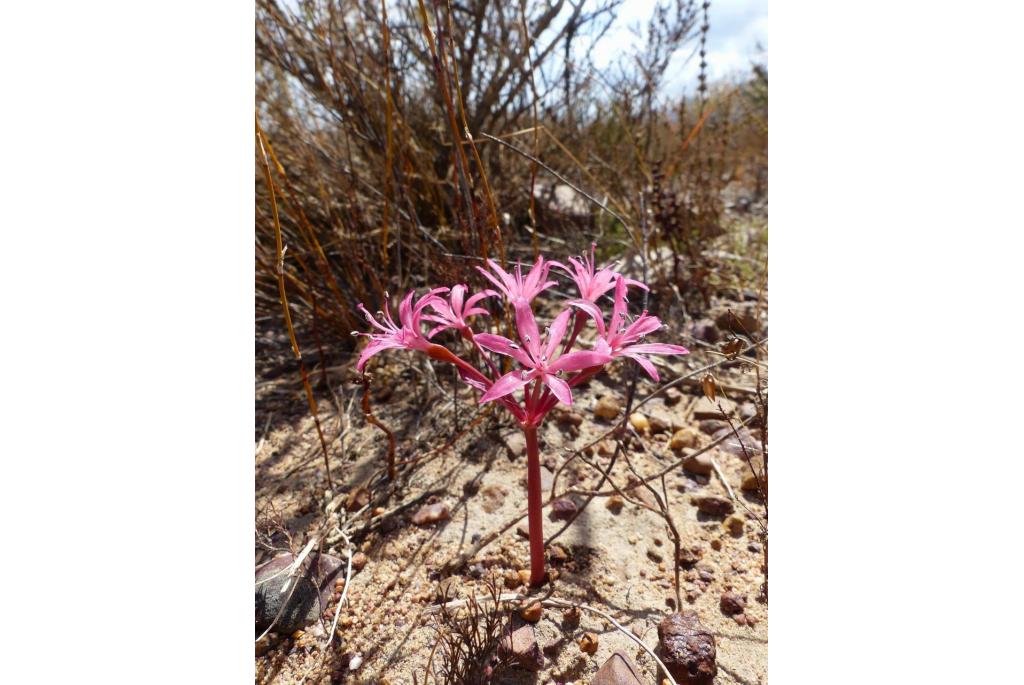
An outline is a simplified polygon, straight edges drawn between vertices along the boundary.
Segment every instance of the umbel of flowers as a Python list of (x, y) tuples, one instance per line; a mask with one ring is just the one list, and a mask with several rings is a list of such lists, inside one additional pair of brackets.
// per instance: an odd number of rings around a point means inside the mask
[[(544, 581), (544, 548), (542, 526), (542, 503), (538, 427), (556, 404), (573, 405), (572, 389), (593, 376), (614, 359), (624, 357), (636, 362), (655, 382), (660, 378), (648, 355), (688, 354), (686, 349), (677, 345), (644, 342), (644, 337), (662, 327), (660, 320), (645, 311), (632, 318), (627, 311), (627, 290), (631, 287), (647, 290), (646, 284), (622, 276), (610, 266), (596, 270), (593, 245), (590, 256), (568, 259), (569, 266), (539, 257), (525, 277), (519, 264), (511, 274), (489, 259), (486, 268), (477, 268), (497, 290), (486, 289), (470, 295), (466, 284), (435, 288), (416, 299), (414, 291), (408, 293), (399, 305), (399, 321), (395, 323), (387, 306), (374, 317), (361, 303), (359, 307), (375, 331), (368, 333), (353, 332), (368, 339), (356, 366), (361, 373), (370, 358), (385, 349), (398, 348), (422, 352), (434, 359), (455, 365), (462, 380), (480, 392), (479, 403), (498, 402), (514, 416), (525, 435), (528, 459), (528, 512), (532, 586)], [(549, 278), (552, 267), (562, 271), (575, 283), (580, 296), (563, 302), (561, 310), (541, 333), (532, 305), (538, 295), (557, 283)], [(517, 340), (473, 329), (488, 311), (480, 306), (482, 299), (502, 297), (514, 311)], [(436, 335), (451, 328), (459, 334), (470, 354), (458, 354), (448, 347), (434, 342)], [(597, 336), (591, 348), (580, 349), (579, 335), (591, 321)], [(501, 374), (501, 361), (496, 355), (506, 356), (514, 362), (512, 371)], [(608, 319), (599, 301), (611, 291), (611, 311)]]

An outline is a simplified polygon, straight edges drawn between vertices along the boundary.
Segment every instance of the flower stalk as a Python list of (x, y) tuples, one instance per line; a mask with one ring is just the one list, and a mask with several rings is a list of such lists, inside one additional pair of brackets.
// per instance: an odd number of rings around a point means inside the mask
[[(538, 586), (545, 580), (542, 511), (543, 506), (538, 431), (548, 413), (559, 403), (573, 405), (573, 390), (618, 357), (627, 357), (638, 363), (655, 381), (658, 373), (647, 355), (688, 354), (682, 346), (663, 344), (640, 344), (646, 335), (662, 327), (659, 319), (644, 312), (633, 320), (628, 313), (626, 293), (628, 287), (648, 288), (645, 284), (626, 278), (608, 266), (596, 270), (593, 246), (590, 258), (569, 259), (572, 269), (540, 257), (524, 277), (521, 264), (510, 274), (491, 260), (486, 261), (490, 270), (479, 270), (498, 290), (485, 289), (469, 297), (466, 284), (432, 289), (417, 300), (411, 291), (401, 302), (397, 324), (387, 306), (374, 317), (360, 303), (359, 307), (375, 331), (352, 333), (369, 339), (356, 366), (361, 373), (370, 358), (385, 349), (418, 350), (435, 360), (456, 365), (460, 379), (481, 393), (479, 403), (498, 402), (512, 414), (525, 434), (527, 453), (527, 484), (531, 585)], [(542, 333), (531, 303), (541, 293), (557, 283), (548, 276), (555, 266), (574, 282), (581, 296), (567, 302)], [(473, 331), (472, 323), (489, 312), (477, 304), (486, 297), (502, 297), (515, 313), (517, 341), (495, 333)], [(447, 330), (471, 344), (484, 364), (482, 370), (434, 339)], [(596, 340), (589, 349), (576, 349), (589, 321), (593, 321)], [(614, 290), (612, 313), (607, 325), (598, 302)], [(502, 376), (499, 356), (510, 358), (517, 366)], [(427, 321), (436, 325), (424, 335), (423, 328)]]

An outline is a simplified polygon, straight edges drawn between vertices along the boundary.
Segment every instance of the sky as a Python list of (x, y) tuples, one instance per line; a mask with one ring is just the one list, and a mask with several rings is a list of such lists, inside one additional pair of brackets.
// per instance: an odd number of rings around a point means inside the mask
[[(750, 61), (756, 57), (758, 61), (768, 64), (768, 0), (712, 0), (709, 10), (710, 29), (708, 36), (708, 73), (709, 81), (750, 70)], [(599, 44), (594, 53), (596, 65), (600, 69), (627, 52), (640, 40), (630, 29), (644, 27), (651, 15), (656, 0), (625, 0), (616, 22)], [(667, 72), (666, 94), (676, 95), (684, 90), (691, 93), (696, 89), (700, 57), (695, 54), (689, 62), (685, 62), (693, 48), (687, 46), (676, 55)], [(759, 42), (765, 51), (758, 56), (757, 48)]]

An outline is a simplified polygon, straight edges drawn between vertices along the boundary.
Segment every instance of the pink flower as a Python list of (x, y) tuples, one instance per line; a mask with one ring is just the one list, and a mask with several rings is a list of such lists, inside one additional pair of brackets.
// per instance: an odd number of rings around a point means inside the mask
[(484, 348), (513, 358), (522, 365), (522, 369), (506, 374), (497, 380), (480, 399), (480, 404), (509, 395), (535, 379), (540, 379), (560, 402), (572, 405), (572, 395), (568, 383), (560, 377), (566, 373), (604, 364), (611, 360), (611, 356), (593, 351), (577, 351), (554, 358), (565, 334), (572, 311), (567, 309), (558, 315), (547, 332), (546, 341), (542, 341), (534, 316), (529, 306), (521, 304), (515, 307), (517, 327), (523, 347), (500, 335), (482, 334), (475, 336), (476, 341)]
[(626, 327), (625, 320), (626, 304), (625, 300), (626, 284), (622, 277), (616, 279), (613, 313), (607, 331), (601, 318), (595, 319), (600, 336), (595, 346), (595, 350), (610, 357), (628, 357), (637, 362), (653, 380), (658, 381), (659, 377), (653, 363), (643, 355), (649, 354), (670, 355), (688, 354), (688, 350), (682, 346), (661, 343), (643, 344), (635, 344), (648, 334), (661, 328), (662, 324), (658, 318), (647, 314), (646, 310), (634, 321)]
[[(571, 258), (567, 259), (572, 266), (572, 270), (560, 263), (553, 262), (552, 265), (566, 272), (576, 285), (581, 297), (566, 303), (578, 307), (588, 314), (596, 321), (600, 320), (602, 316), (596, 304), (599, 298), (615, 287), (615, 279), (622, 276), (612, 268), (614, 264), (608, 265), (596, 271), (596, 243), (592, 243), (590, 258), (583, 254), (581, 259)], [(634, 286), (647, 290), (647, 286), (642, 282), (623, 277), (627, 286)]]
[(475, 306), (479, 301), (487, 297), (496, 296), (500, 294), (493, 290), (485, 290), (475, 294), (466, 299), (467, 286), (463, 284), (458, 284), (451, 289), (448, 302), (441, 298), (436, 298), (428, 304), (436, 313), (423, 315), (422, 319), (440, 324), (428, 332), (427, 338), (431, 338), (438, 333), (449, 328), (454, 328), (460, 331), (464, 337), (472, 335), (466, 319), (471, 316), (489, 314), (485, 308)]
[(505, 271), (496, 263), (489, 258), (486, 263), (495, 274), (490, 273), (481, 267), (476, 268), (499, 289), (513, 306), (528, 305), (540, 293), (552, 285), (556, 285), (556, 281), (546, 280), (552, 263), (545, 263), (543, 257), (539, 256), (537, 260), (526, 277), (522, 277), (521, 266), (517, 263), (514, 276)]
[(367, 361), (373, 356), (386, 349), (399, 348), (429, 352), (431, 347), (436, 347), (421, 335), (421, 327), (422, 309), (436, 301), (444, 302), (437, 293), (446, 292), (449, 288), (435, 288), (422, 297), (413, 306), (414, 291), (410, 291), (402, 301), (399, 310), (401, 327), (394, 323), (386, 300), (384, 312), (378, 312), (381, 322), (374, 318), (361, 302), (358, 306), (371, 325), (378, 329), (381, 333), (364, 333), (353, 331), (354, 335), (370, 337), (370, 342), (362, 352), (356, 368), (361, 373)]

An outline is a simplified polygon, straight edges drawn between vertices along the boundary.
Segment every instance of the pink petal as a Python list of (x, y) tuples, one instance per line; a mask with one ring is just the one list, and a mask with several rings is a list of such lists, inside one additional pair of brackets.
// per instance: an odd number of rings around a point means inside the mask
[(476, 267), (478, 271), (496, 286), (507, 297), (511, 297), (511, 293), (513, 288), (513, 284), (512, 277), (491, 260), (487, 260), (487, 264), (498, 273), (498, 277), (481, 267)]
[(483, 348), (497, 353), (512, 357), (521, 364), (529, 368), (534, 366), (533, 361), (525, 354), (523, 350), (516, 345), (510, 340), (500, 335), (488, 334), (482, 334), (474, 335), (474, 340)]
[(567, 405), (572, 405), (572, 393), (567, 383), (563, 380), (551, 374), (545, 374), (543, 380), (545, 384), (549, 387), (557, 399)]
[(630, 325), (623, 334), (623, 339), (631, 341), (635, 341), (642, 336), (653, 332), (661, 328), (662, 325), (659, 318), (643, 314)]
[(499, 293), (493, 290), (488, 289), (475, 294), (468, 298), (465, 305), (467, 309), (472, 308), (481, 300), (488, 297), (499, 296)]
[(550, 328), (548, 345), (544, 351), (545, 357), (550, 360), (558, 346), (564, 338), (569, 319), (573, 312), (567, 309), (558, 315), (552, 323)]
[[(482, 404), (505, 396), (514, 392), (529, 383), (531, 379), (531, 375), (520, 371), (513, 371), (503, 376), (497, 381), (484, 393), (479, 402)], [(522, 378), (525, 374), (526, 378)]]
[(603, 316), (599, 308), (594, 303), (580, 299), (567, 301), (567, 304), (579, 308), (589, 315), (595, 322), (598, 329), (599, 335), (603, 336), (605, 333), (605, 328), (603, 320)]
[(611, 356), (600, 352), (583, 350), (574, 352), (564, 355), (558, 359), (548, 367), (552, 371), (564, 371), (569, 372), (576, 371), (595, 366), (599, 366), (607, 363), (611, 360)]
[(638, 287), (646, 291), (650, 291), (649, 290), (648, 286), (643, 282), (632, 279), (626, 278), (625, 281), (627, 286), (633, 286)]
[(464, 297), (467, 287), (463, 284), (458, 284), (451, 289), (450, 298), (452, 311), (457, 314), (462, 312), (463, 308)]
[(385, 349), (400, 348), (405, 346), (391, 338), (384, 338), (374, 340), (363, 350), (357, 363), (357, 371), (361, 373), (365, 365), (370, 358)]
[(447, 323), (443, 323), (429, 330), (426, 337), (430, 339), (435, 335), (440, 332), (447, 329), (453, 327)]
[(660, 343), (632, 345), (624, 349), (624, 353), (631, 354), (635, 353), (644, 354), (677, 355), (688, 354), (688, 350), (682, 346)]
[(412, 306), (412, 300), (415, 294), (415, 290), (410, 290), (402, 301), (401, 301), (399, 309), (400, 321), (403, 327), (409, 328), (413, 328)]
[(609, 326), (609, 333), (613, 336), (617, 334), (626, 308), (625, 300), (626, 288), (624, 281), (621, 277), (617, 277), (616, 284), (612, 316)]
[(650, 360), (637, 354), (627, 354), (623, 355), (635, 360), (648, 374), (653, 380), (658, 381), (659, 377), (655, 367)]
[(537, 359), (540, 355), (540, 334), (531, 307), (527, 304), (520, 302), (515, 304), (515, 310), (517, 327), (520, 338), (534, 359)]
[(365, 316), (370, 324), (379, 330), (387, 334), (392, 332), (374, 318), (361, 302), (356, 306)]

